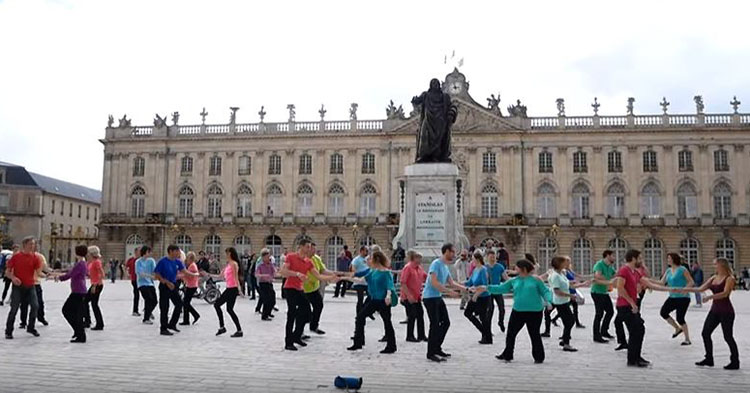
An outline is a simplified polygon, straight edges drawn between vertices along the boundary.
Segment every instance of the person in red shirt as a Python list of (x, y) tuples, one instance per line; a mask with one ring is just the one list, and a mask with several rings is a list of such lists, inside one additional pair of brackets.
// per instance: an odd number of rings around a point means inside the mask
[(38, 306), (35, 286), (36, 280), (36, 276), (41, 272), (42, 266), (41, 262), (35, 252), (36, 242), (33, 237), (28, 237), (23, 239), (22, 244), (22, 251), (16, 254), (8, 261), (5, 274), (11, 281), (13, 285), (11, 296), (11, 307), (9, 311), (6, 323), (5, 339), (13, 339), (13, 326), (18, 311), (22, 302), (27, 303), (30, 309), (26, 331), (38, 338), (39, 334), (35, 328)]
[(137, 277), (135, 269), (135, 264), (136, 260), (140, 257), (140, 250), (137, 246), (134, 250), (134, 255), (126, 261), (126, 266), (133, 289), (133, 303), (132, 316), (139, 316), (142, 315), (138, 312), (140, 295), (137, 284)]
[(303, 347), (307, 345), (302, 338), (305, 324), (309, 321), (311, 311), (309, 302), (304, 294), (302, 281), (306, 279), (309, 272), (319, 280), (333, 282), (337, 281), (338, 276), (322, 274), (316, 270), (310, 258), (312, 254), (312, 242), (308, 239), (302, 239), (299, 243), (298, 252), (287, 254), (279, 274), (286, 279), (283, 285), (288, 308), (285, 335), (285, 350), (297, 351), (295, 344)]
[(90, 330), (103, 330), (104, 325), (101, 310), (99, 306), (99, 301), (100, 295), (103, 289), (103, 284), (104, 272), (101, 259), (100, 249), (96, 246), (90, 246), (88, 250), (88, 272), (90, 279), (90, 287), (86, 297), (86, 303), (84, 315), (85, 326), (89, 327), (91, 323), (91, 318), (88, 305), (90, 304), (93, 311), (96, 322), (95, 326)]
[[(401, 287), (400, 296), (403, 303), (405, 304), (407, 313), (407, 333), (406, 342), (413, 342), (428, 341), (425, 331), (424, 324), (424, 311), (421, 303), (422, 297), (422, 289), (427, 277), (427, 274), (422, 267), (422, 255), (414, 250), (410, 250), (406, 254), (408, 262), (406, 266), (402, 269), (400, 279)], [(415, 338), (414, 332), (415, 322), (417, 326), (417, 337)]]

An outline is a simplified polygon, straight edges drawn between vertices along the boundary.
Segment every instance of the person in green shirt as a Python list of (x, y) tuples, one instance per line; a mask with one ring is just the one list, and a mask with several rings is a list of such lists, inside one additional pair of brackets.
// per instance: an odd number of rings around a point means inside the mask
[[(323, 308), (324, 305), (321, 290), (321, 283), (312, 272), (308, 272), (307, 278), (303, 283), (303, 288), (305, 295), (308, 299), (312, 309), (311, 316), (309, 323), (309, 327), (310, 331), (319, 335), (323, 335), (326, 333), (323, 330), (319, 329), (319, 323)], [(312, 253), (311, 260), (316, 271), (320, 274), (335, 274), (327, 270), (321, 258), (317, 253), (316, 247), (315, 243), (312, 243)]]
[(497, 359), (509, 362), (513, 360), (516, 337), (525, 325), (532, 344), (532, 355), (536, 364), (543, 363), (545, 357), (544, 348), (540, 332), (541, 323), (543, 318), (544, 302), (552, 303), (552, 295), (548, 288), (541, 279), (534, 275), (534, 265), (525, 258), (516, 262), (515, 270), (518, 272), (517, 276), (501, 284), (476, 287), (474, 296), (478, 297), (482, 292), (487, 291), (491, 294), (501, 294), (513, 292), (513, 306), (507, 329), (505, 350), (501, 354), (496, 356)]
[(609, 332), (610, 323), (614, 315), (614, 308), (609, 293), (611, 290), (611, 281), (614, 277), (616, 273), (614, 265), (615, 261), (615, 256), (612, 250), (605, 250), (602, 255), (602, 260), (599, 260), (593, 267), (594, 276), (593, 283), (591, 287), (591, 294), (595, 309), (595, 314), (593, 322), (593, 341), (597, 343), (608, 343), (608, 339), (614, 338)]

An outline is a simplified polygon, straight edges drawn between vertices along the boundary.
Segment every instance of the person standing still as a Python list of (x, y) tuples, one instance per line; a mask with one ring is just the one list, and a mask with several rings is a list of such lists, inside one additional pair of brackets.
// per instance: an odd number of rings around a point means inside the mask
[[(344, 247), (337, 257), (337, 273), (342, 274), (346, 274), (349, 270), (349, 266), (351, 262), (350, 254), (348, 251), (348, 246), (344, 244)], [(336, 284), (333, 298), (341, 297), (345, 297), (346, 290), (349, 288), (350, 281), (344, 280), (339, 280)]]
[[(691, 274), (693, 278), (694, 284), (697, 288), (703, 285), (704, 279), (704, 273), (700, 264), (698, 261), (693, 261), (691, 268)], [(694, 292), (695, 300), (696, 304), (693, 306), (698, 308), (702, 307), (701, 292)]]
[(112, 284), (114, 284), (116, 279), (117, 273), (118, 264), (116, 260), (112, 259), (109, 260), (110, 279)]
[[(462, 250), (460, 254), (459, 258), (455, 263), (456, 277), (455, 275), (456, 282), (464, 283), (469, 277), (468, 272), (470, 266), (470, 262), (468, 259), (468, 250)], [(469, 299), (469, 294), (465, 292), (461, 294), (460, 310), (464, 310), (467, 303)]]

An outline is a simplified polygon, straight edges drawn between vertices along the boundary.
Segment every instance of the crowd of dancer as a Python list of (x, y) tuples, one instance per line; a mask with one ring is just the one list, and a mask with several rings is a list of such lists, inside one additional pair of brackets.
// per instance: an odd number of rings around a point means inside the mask
[[(426, 358), (435, 362), (445, 362), (451, 355), (442, 348), (451, 323), (444, 297), (461, 298), (462, 313), (478, 331), (480, 346), (493, 344), (492, 321), (496, 309), (500, 330), (506, 332), (504, 295), (512, 293), (513, 303), (507, 326), (504, 349), (496, 358), (508, 362), (513, 361), (516, 336), (525, 327), (530, 338), (535, 364), (545, 361), (544, 337), (550, 337), (550, 325), (559, 319), (564, 326), (558, 345), (566, 352), (577, 352), (571, 343), (573, 327), (584, 328), (578, 317), (578, 305), (583, 299), (576, 288), (590, 286), (595, 310), (592, 327), (594, 343), (606, 344), (616, 338), (619, 350), (627, 350), (627, 366), (648, 367), (651, 363), (641, 356), (645, 327), (640, 310), (647, 290), (669, 292), (659, 314), (674, 329), (673, 338), (683, 335), (682, 346), (692, 345), (686, 318), (692, 292), (699, 304), (712, 301), (701, 333), (706, 357), (695, 365), (710, 367), (714, 366), (712, 334), (720, 325), (730, 352), (730, 362), (724, 369), (739, 369), (739, 353), (733, 334), (735, 314), (730, 297), (736, 284), (732, 267), (725, 258), (714, 259), (714, 275), (704, 281), (684, 266), (680, 255), (671, 253), (666, 257), (669, 267), (660, 279), (651, 279), (639, 251), (633, 249), (626, 251), (624, 264), (616, 271), (613, 251), (605, 251), (589, 276), (576, 275), (567, 256), (554, 256), (549, 271), (543, 272), (529, 253), (510, 266), (509, 255), (505, 249), (461, 250), (458, 259), (453, 244), (443, 244), (440, 257), (431, 262), (427, 271), (423, 269), (422, 255), (414, 250), (394, 252), (393, 257), (405, 258), (406, 266), (391, 267), (391, 261), (378, 246), (360, 247), (355, 258), (346, 247), (339, 256), (336, 271), (327, 270), (313, 243), (303, 238), (295, 252), (285, 254), (278, 269), (269, 249), (262, 249), (258, 258), (241, 267), (241, 258), (235, 248), (225, 249), (226, 263), (220, 274), (211, 273), (194, 252), (185, 253), (173, 244), (168, 247), (166, 256), (156, 261), (149, 246), (140, 247), (126, 264), (133, 289), (132, 315), (142, 317), (142, 324), (154, 325), (153, 310), (159, 305), (159, 333), (168, 337), (180, 332), (179, 327), (194, 324), (202, 317), (190, 303), (204, 279), (224, 280), (226, 287), (213, 305), (218, 319), (217, 337), (226, 333), (223, 306), (235, 327), (233, 338), (243, 337), (242, 326), (234, 308), (246, 282), (259, 296), (255, 311), (261, 314), (261, 321), (272, 321), (277, 310), (273, 280), (282, 277), (282, 295), (287, 305), (284, 348), (292, 352), (308, 345), (305, 327), (312, 333), (324, 335), (320, 322), (324, 304), (321, 284), (336, 284), (335, 297), (344, 296), (350, 284), (357, 294), (351, 352), (365, 347), (365, 324), (376, 312), (382, 320), (385, 332), (383, 355), (398, 351), (392, 320), (392, 308), (400, 304), (406, 309), (406, 343), (427, 342)], [(6, 289), (12, 287), (4, 337), (12, 340), (17, 314), (21, 310), (19, 326), (35, 337), (40, 335), (35, 326), (37, 321), (47, 326), (41, 280), (70, 281), (70, 293), (61, 311), (73, 330), (72, 343), (86, 343), (86, 328), (96, 332), (105, 327), (99, 302), (105, 276), (99, 247), (79, 245), (75, 249), (76, 263), (66, 272), (48, 269), (44, 256), (36, 252), (36, 239), (28, 237), (3, 264)], [(616, 337), (610, 334), (610, 323), (614, 317)], [(609, 293), (616, 290), (615, 308)], [(713, 293), (702, 298), (696, 295), (709, 290)], [(144, 300), (143, 315), (139, 309), (140, 297)], [(252, 271), (251, 287), (245, 274)], [(451, 273), (450, 265), (455, 262), (456, 275)], [(396, 288), (394, 277), (399, 277), (400, 289)], [(425, 330), (425, 310), (430, 326)], [(89, 309), (94, 313), (93, 327)]]

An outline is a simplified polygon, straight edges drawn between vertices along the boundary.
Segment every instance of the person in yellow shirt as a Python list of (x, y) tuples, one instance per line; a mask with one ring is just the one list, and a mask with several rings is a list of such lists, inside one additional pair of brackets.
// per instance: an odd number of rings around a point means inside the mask
[[(304, 281), (303, 286), (304, 292), (312, 308), (311, 317), (309, 323), (309, 327), (310, 331), (319, 335), (325, 334), (326, 333), (319, 328), (319, 323), (323, 308), (323, 296), (321, 292), (321, 282), (314, 276), (312, 272), (308, 272), (307, 279)], [(327, 270), (321, 258), (317, 252), (315, 243), (312, 243), (312, 255), (311, 260), (316, 271), (320, 274), (335, 274)]]

